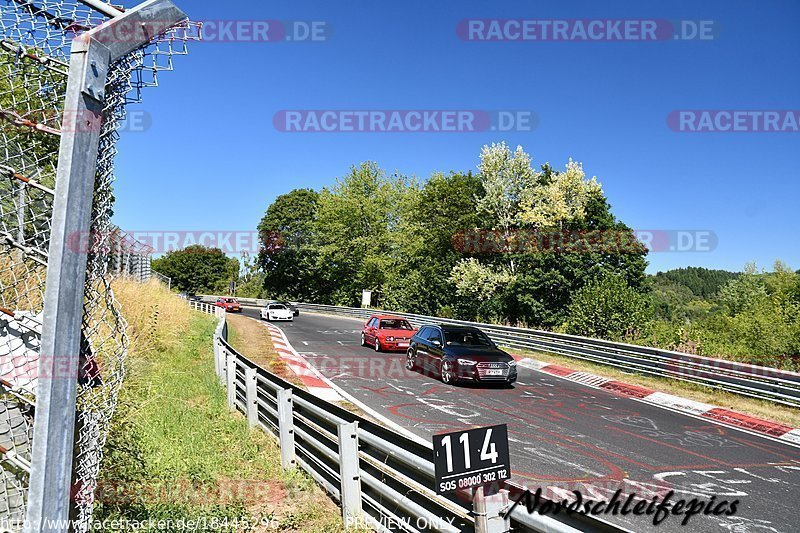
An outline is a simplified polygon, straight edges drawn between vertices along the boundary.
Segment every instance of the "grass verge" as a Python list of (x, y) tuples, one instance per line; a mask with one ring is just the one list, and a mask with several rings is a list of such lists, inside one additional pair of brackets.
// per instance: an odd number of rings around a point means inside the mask
[[(228, 341), (231, 346), (257, 364), (297, 386), (305, 388), (302, 382), (295, 373), (291, 371), (275, 350), (268, 330), (260, 321), (240, 315), (227, 314), (228, 330)], [(337, 402), (338, 405), (353, 413), (374, 421), (372, 417), (363, 412), (359, 407), (346, 400)]]
[(341, 511), (310, 478), (300, 471), (285, 472), (281, 467), (278, 447), (272, 438), (260, 430), (249, 430), (244, 417), (228, 412), (224, 390), (213, 372), (212, 339), (215, 323), (210, 317), (189, 310), (184, 303), (155, 283), (143, 286), (122, 281), (114, 287), (129, 323), (132, 342), (129, 358), (129, 375), (123, 388), (107, 445), (94, 521), (171, 521), (166, 530), (262, 531), (266, 530), (332, 532), (342, 530)]
[(800, 427), (800, 410), (763, 400), (753, 399), (704, 386), (672, 379), (624, 372), (611, 367), (573, 358), (546, 353), (529, 351), (506, 347), (505, 349), (512, 353), (550, 363), (561, 365), (579, 371), (589, 372), (600, 376), (650, 388), (655, 390), (737, 411), (753, 416), (786, 424), (795, 427)]
[(229, 313), (226, 317), (228, 328), (228, 342), (235, 350), (249, 358), (253, 362), (295, 385), (302, 386), (302, 382), (297, 377), (288, 367), (285, 362), (276, 351), (267, 328), (260, 321), (241, 315)]

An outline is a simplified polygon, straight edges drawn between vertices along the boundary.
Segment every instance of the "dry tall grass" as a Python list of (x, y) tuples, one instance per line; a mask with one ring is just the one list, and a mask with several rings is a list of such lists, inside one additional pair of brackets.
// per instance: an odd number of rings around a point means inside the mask
[(179, 346), (189, 329), (194, 312), (190, 311), (186, 303), (178, 298), (159, 282), (155, 280), (142, 284), (129, 279), (119, 278), (112, 283), (114, 293), (120, 303), (122, 313), (128, 324), (128, 334), (130, 342), (130, 353), (139, 358), (151, 356), (163, 350)]
[(204, 520), (229, 520), (229, 527), (219, 527), (219, 531), (250, 530), (234, 527), (234, 521), (243, 518), (263, 521), (254, 531), (277, 530), (291, 532), (338, 532), (343, 530), (340, 511), (311, 478), (300, 471), (285, 472), (281, 466), (279, 449), (274, 439), (260, 430), (249, 430), (245, 418), (228, 411), (225, 392), (213, 370), (212, 337), (216, 322), (214, 318), (191, 310), (185, 303), (155, 281), (144, 285), (117, 279), (113, 288), (129, 326), (130, 347), (127, 361), (128, 373), (107, 446), (101, 486), (111, 491), (98, 497), (97, 519), (141, 519)]

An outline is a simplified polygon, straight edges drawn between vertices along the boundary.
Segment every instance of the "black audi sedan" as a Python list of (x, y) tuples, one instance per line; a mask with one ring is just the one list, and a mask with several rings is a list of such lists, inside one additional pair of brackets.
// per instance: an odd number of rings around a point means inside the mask
[(438, 375), (444, 383), (448, 384), (463, 381), (510, 384), (517, 380), (516, 362), (509, 354), (499, 349), (495, 343), (478, 328), (469, 326), (443, 325), (424, 326), (412, 337), (407, 351), (406, 366), (409, 370), (420, 370)]

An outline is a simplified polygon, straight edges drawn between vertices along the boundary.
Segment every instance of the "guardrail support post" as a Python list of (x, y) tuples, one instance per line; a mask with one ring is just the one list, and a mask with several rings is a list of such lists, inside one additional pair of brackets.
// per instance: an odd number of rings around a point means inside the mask
[(363, 525), (361, 485), (358, 450), (359, 446), (358, 435), (358, 426), (357, 422), (345, 424), (339, 424), (338, 429), (339, 455), (341, 487), (341, 502), (344, 522), (346, 528), (354, 528)]
[(248, 427), (252, 429), (256, 427), (258, 422), (257, 385), (257, 371), (255, 367), (245, 369), (246, 401), (246, 410), (248, 423)]
[(289, 470), (295, 468), (296, 464), (295, 457), (295, 440), (293, 418), (293, 394), (291, 389), (279, 389), (277, 392), (277, 401), (279, 441), (282, 468)]
[(220, 364), (220, 355), (221, 344), (218, 337), (214, 334), (213, 341), (213, 349), (214, 363), (215, 375), (219, 378), (221, 373)]
[(234, 411), (235, 409), (236, 387), (236, 355), (225, 350), (226, 352), (227, 397), (227, 402), (229, 410)]
[(497, 490), (487, 486), (480, 486), (475, 489), (473, 500), (473, 511), (475, 518), (475, 533), (505, 533), (510, 530), (510, 518), (504, 518), (503, 515), (509, 504), (509, 493), (506, 489)]
[(226, 356), (226, 350), (224, 346), (219, 338), (217, 338), (217, 347), (216, 356), (217, 360), (216, 365), (218, 370), (217, 374), (221, 384), (224, 385), (226, 384), (227, 380), (225, 372)]

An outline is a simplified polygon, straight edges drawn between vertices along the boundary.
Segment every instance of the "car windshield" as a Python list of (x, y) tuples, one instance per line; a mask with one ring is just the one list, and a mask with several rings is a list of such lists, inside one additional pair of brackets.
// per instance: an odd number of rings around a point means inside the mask
[(489, 338), (482, 332), (476, 329), (477, 330), (445, 330), (446, 345), (471, 346), (493, 346), (493, 344)]
[(285, 306), (284, 306), (280, 304), (275, 304), (270, 306), (270, 309), (275, 309), (279, 310), (282, 309), (286, 309)]
[(237, 303), (235, 299), (231, 298), (227, 298), (223, 300), (227, 303)]
[(407, 320), (399, 319), (383, 319), (380, 323), (380, 329), (384, 329), (405, 330), (411, 331), (414, 329)]

